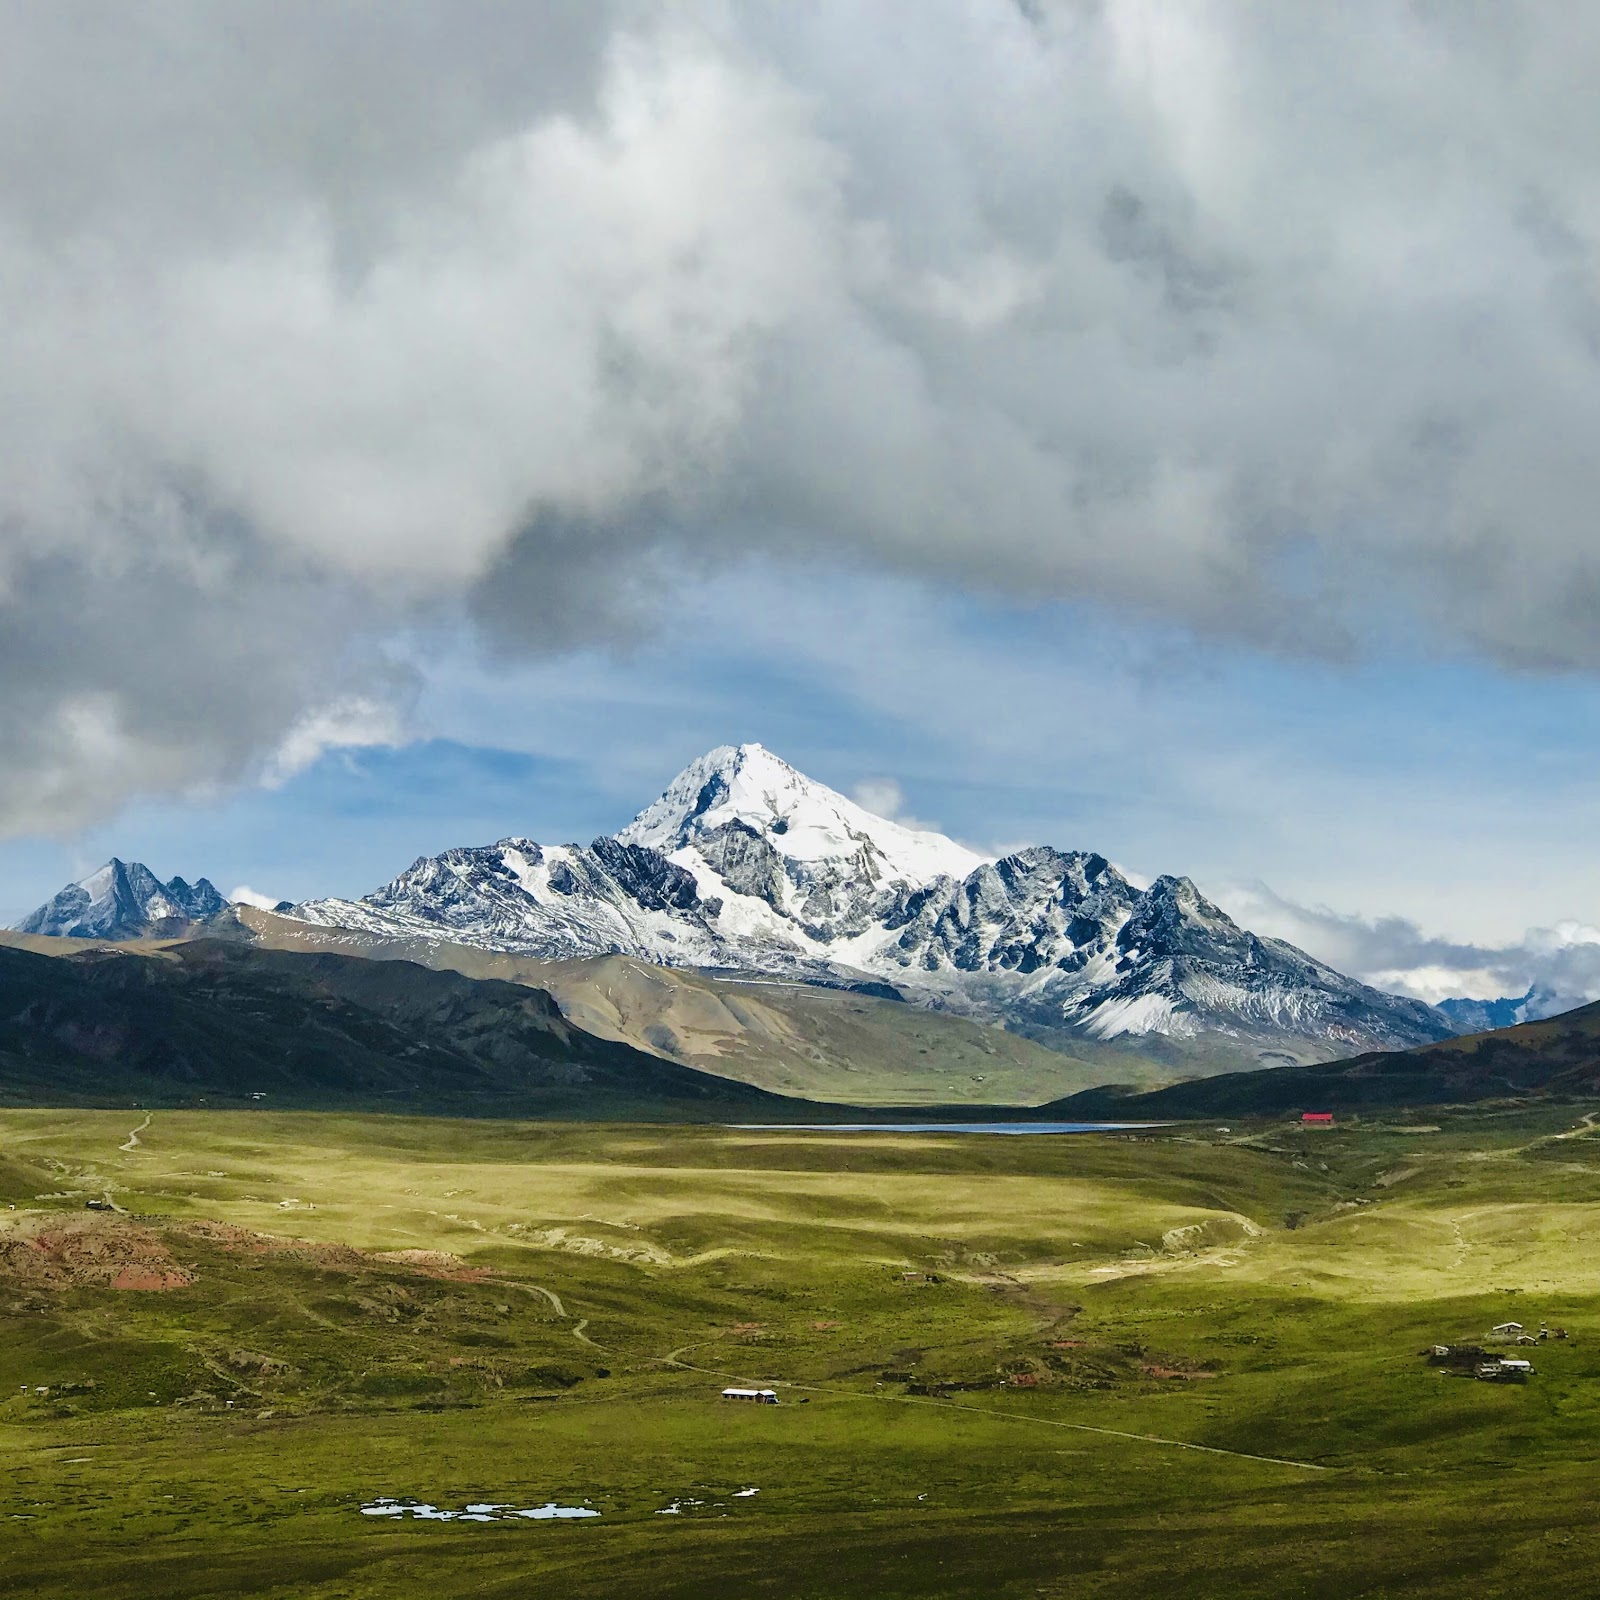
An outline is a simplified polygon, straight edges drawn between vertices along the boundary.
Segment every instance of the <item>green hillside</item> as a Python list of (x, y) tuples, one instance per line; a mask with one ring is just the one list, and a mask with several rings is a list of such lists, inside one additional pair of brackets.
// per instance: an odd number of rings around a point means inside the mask
[(1468, 1103), (1509, 1098), (1572, 1098), (1600, 1094), (1600, 1003), (1545, 1020), (1486, 1033), (1453, 1038), (1413, 1050), (1368, 1054), (1342, 1061), (1223, 1075), (1130, 1095), (1116, 1089), (1094, 1089), (1064, 1099), (1051, 1109), (1066, 1116), (1138, 1119), (1198, 1115), (1273, 1115), (1298, 1109), (1415, 1106)]
[(391, 1108), (472, 1114), (721, 1119), (794, 1114), (794, 1103), (583, 1032), (565, 1019), (549, 994), (533, 987), (327, 953), (286, 953), (219, 941), (192, 941), (155, 949), (87, 947), (51, 957), (0, 945), (0, 1103), (184, 1105), (269, 1104), (273, 1106)]
[[(1600, 1408), (1600, 1144), (1576, 1109), (1546, 1108), (1335, 1128), (1181, 1128), (1127, 1138), (860, 1135), (255, 1112), (0, 1110), (0, 1591), (32, 1600), (400, 1600), (561, 1595), (567, 1600), (977, 1600), (1260, 1600), (1589, 1594), (1600, 1584), (1592, 1467)], [(1435, 1342), (1481, 1341), (1507, 1319), (1566, 1333), (1528, 1350), (1536, 1373), (1520, 1387), (1456, 1377), (1421, 1356)], [(363, 1515), (382, 1495), (489, 1518), (482, 1522)], [(732, 1383), (775, 1387), (779, 1406), (739, 1406), (717, 1398)], [(599, 1514), (569, 1521), (512, 1518), (551, 1504)]]

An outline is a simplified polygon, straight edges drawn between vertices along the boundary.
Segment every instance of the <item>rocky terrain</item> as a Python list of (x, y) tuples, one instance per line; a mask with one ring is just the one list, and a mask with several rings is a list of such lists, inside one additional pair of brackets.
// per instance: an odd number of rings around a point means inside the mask
[(16, 931), (43, 936), (122, 940), (178, 931), (222, 912), (229, 903), (205, 877), (191, 885), (178, 876), (163, 885), (143, 863), (125, 863), (115, 858), (86, 879), (69, 885), (17, 925)]
[(1165, 876), (1140, 889), (1102, 855), (1038, 846), (991, 861), (944, 837), (883, 820), (799, 773), (757, 744), (717, 749), (688, 766), (626, 829), (591, 844), (544, 846), (522, 837), (425, 858), (362, 900), (318, 900), (291, 909), (303, 921), (391, 938), (435, 939), (549, 959), (620, 954), (663, 965), (857, 986), (1006, 1026), (1057, 1047), (1116, 1040), (1181, 1062), (1246, 1053), (1258, 1063), (1326, 1059), (1372, 1048), (1406, 1047), (1451, 1035), (1450, 1021), (1429, 1006), (1358, 984), (1289, 944), (1243, 930), (1185, 878)]
[[(551, 963), (617, 957), (681, 972), (854, 991), (1003, 1027), (1068, 1055), (1128, 1057), (1128, 1068), (1105, 1076), (1136, 1082), (1152, 1061), (1169, 1073), (1323, 1060), (1439, 1040), (1488, 1020), (1471, 1006), (1460, 1017), (1356, 982), (1293, 946), (1240, 927), (1185, 877), (1165, 875), (1142, 887), (1098, 853), (1037, 845), (991, 860), (944, 836), (877, 817), (754, 744), (715, 749), (686, 767), (625, 829), (587, 844), (544, 845), (520, 836), (425, 857), (363, 899), (319, 899), (277, 909), (296, 924), (422, 954), (442, 944)], [(206, 881), (160, 883), (144, 866), (117, 862), (69, 887), (20, 925), (28, 934), (126, 940), (236, 924), (239, 916)]]

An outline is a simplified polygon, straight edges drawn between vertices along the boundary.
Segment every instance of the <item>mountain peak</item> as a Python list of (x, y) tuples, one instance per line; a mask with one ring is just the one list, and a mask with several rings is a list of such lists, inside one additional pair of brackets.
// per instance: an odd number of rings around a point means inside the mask
[(1235, 924), (1187, 878), (1167, 875), (1140, 890), (1101, 855), (1037, 846), (989, 862), (946, 837), (884, 818), (800, 772), (758, 743), (718, 746), (693, 761), (619, 834), (590, 843), (544, 846), (523, 838), (428, 858), (362, 901), (310, 901), (291, 912), (306, 922), (390, 938), (455, 941), (549, 959), (619, 953), (647, 961), (834, 985), (885, 982), (902, 999), (1008, 1026), (1071, 1051), (1083, 1041), (1164, 1036), (1163, 1051), (1222, 1048), (1317, 1056), (1445, 1037), (1446, 1018), (1419, 1002), (1367, 989), (1280, 941), (1262, 939)]
[(179, 876), (164, 885), (146, 865), (113, 857), (101, 868), (58, 892), (53, 898), (15, 926), (19, 932), (44, 935), (119, 940), (139, 937), (159, 922), (198, 922), (224, 909), (229, 902), (203, 877), (190, 884)]
[(889, 877), (919, 883), (941, 876), (963, 879), (983, 862), (980, 856), (938, 833), (915, 830), (874, 814), (830, 788), (806, 776), (758, 743), (715, 747), (683, 769), (660, 796), (616, 836), (621, 843), (645, 846), (669, 855), (693, 848), (699, 841), (736, 822), (762, 838), (781, 856), (797, 862), (852, 859), (866, 850)]

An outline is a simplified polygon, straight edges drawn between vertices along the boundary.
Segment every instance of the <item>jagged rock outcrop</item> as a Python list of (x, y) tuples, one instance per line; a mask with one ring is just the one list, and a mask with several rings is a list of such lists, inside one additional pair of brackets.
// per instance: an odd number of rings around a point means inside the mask
[(406, 938), (429, 937), (548, 958), (618, 953), (658, 963), (840, 984), (886, 980), (910, 1000), (1010, 1025), (1045, 1039), (1074, 1035), (1198, 1045), (1231, 1040), (1305, 1059), (1425, 1043), (1453, 1032), (1446, 1017), (1423, 1003), (1361, 985), (1286, 943), (1243, 930), (1184, 877), (1163, 877), (1141, 890), (1101, 854), (1033, 847), (991, 862), (949, 839), (882, 819), (798, 772), (756, 744), (716, 749), (691, 765), (623, 831), (588, 845), (542, 846), (521, 837), (419, 860), (388, 885), (359, 901), (320, 900), (293, 909), (300, 920)]
[(121, 941), (164, 932), (174, 932), (222, 912), (229, 903), (205, 877), (191, 885), (178, 876), (163, 885), (143, 863), (125, 863), (115, 858), (85, 879), (69, 885), (17, 925), (17, 931), (41, 935)]

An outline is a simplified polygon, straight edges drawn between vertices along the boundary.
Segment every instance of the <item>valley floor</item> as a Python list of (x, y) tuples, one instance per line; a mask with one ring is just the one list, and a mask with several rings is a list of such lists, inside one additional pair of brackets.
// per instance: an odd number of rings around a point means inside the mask
[[(1580, 1105), (1370, 1120), (1332, 1130), (1188, 1126), (1130, 1135), (1009, 1138), (522, 1123), (255, 1112), (0, 1111), (0, 1590), (13, 1596), (182, 1597), (758, 1597), (1505, 1596), (1542, 1585), (1600, 1590), (1600, 1533), (1592, 1514), (1600, 1410), (1600, 1137)], [(1434, 1342), (1478, 1341), (1508, 1320), (1567, 1332), (1527, 1350), (1536, 1374), (1520, 1387), (1449, 1376), (1420, 1356)], [(482, 1521), (365, 1513), (381, 1496), (476, 1514)], [(720, 1401), (728, 1383), (777, 1388), (776, 1407)], [(511, 1518), (553, 1503), (598, 1517)]]

